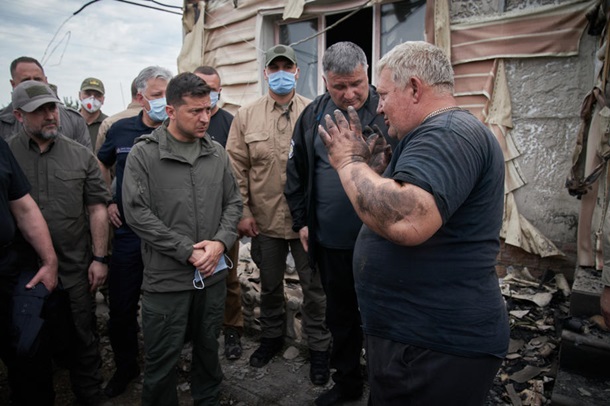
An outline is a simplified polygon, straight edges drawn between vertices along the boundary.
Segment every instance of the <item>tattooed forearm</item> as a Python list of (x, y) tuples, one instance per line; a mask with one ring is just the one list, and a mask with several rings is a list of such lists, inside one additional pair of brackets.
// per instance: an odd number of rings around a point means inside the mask
[(353, 179), (356, 185), (357, 193), (357, 208), (363, 213), (378, 219), (382, 226), (400, 221), (404, 218), (404, 214), (398, 210), (400, 202), (398, 193), (392, 191), (380, 190), (368, 179), (364, 179), (354, 176)]
[(362, 215), (370, 217), (375, 221), (380, 229), (385, 229), (394, 224), (405, 220), (417, 211), (424, 211), (423, 207), (419, 205), (415, 198), (398, 190), (382, 185), (376, 184), (360, 172), (358, 168), (353, 168), (350, 175), (356, 187), (357, 192), (356, 199), (356, 208)]

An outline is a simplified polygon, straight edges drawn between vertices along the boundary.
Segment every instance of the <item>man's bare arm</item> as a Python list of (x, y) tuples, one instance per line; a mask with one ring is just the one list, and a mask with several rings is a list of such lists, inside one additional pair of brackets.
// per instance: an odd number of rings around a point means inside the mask
[[(105, 204), (88, 205), (89, 218), (93, 249), (94, 256), (105, 256), (107, 251), (107, 242), (109, 229), (108, 220), (108, 214)], [(93, 261), (89, 268), (89, 280), (91, 287), (91, 291), (94, 291), (105, 282), (108, 270), (108, 266), (97, 261)]]
[(31, 288), (41, 281), (50, 292), (57, 286), (58, 261), (46, 222), (36, 203), (31, 196), (28, 194), (17, 200), (9, 201), (10, 209), (16, 219), (17, 225), (24, 237), (34, 248), (41, 259), (42, 265), (37, 273), (34, 277), (25, 287)]
[(349, 108), (348, 113), (352, 128), (340, 111), (335, 112), (336, 125), (330, 116), (325, 116), (327, 131), (320, 125), (319, 133), (328, 151), (330, 163), (337, 170), (343, 186), (358, 215), (365, 224), (379, 235), (397, 244), (410, 246), (421, 244), (431, 237), (442, 225), (442, 219), (432, 195), (419, 187), (409, 184), (402, 184), (392, 179), (383, 178), (369, 167), (370, 150), (362, 136), (352, 129), (360, 126), (357, 114), (353, 108)]

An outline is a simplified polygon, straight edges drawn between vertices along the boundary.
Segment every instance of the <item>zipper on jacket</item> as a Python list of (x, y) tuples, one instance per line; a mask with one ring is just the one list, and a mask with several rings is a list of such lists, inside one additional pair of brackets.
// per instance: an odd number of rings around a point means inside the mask
[[(196, 227), (195, 228), (195, 239), (196, 239), (195, 243), (200, 242), (196, 240), (198, 240), (200, 235), (199, 230), (198, 212), (197, 207), (197, 197), (196, 195), (197, 191), (194, 173), (194, 165), (190, 165), (190, 172), (192, 191), (192, 196), (194, 212), (195, 222)], [(195, 164), (198, 162), (196, 161), (193, 163)]]

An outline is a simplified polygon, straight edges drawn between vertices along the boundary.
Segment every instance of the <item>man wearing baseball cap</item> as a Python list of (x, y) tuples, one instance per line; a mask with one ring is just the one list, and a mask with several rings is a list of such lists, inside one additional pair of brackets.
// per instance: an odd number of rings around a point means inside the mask
[(317, 385), (325, 385), (329, 379), (329, 358), (330, 334), (325, 324), (326, 300), (319, 275), (309, 267), (307, 255), (297, 233), (292, 230), (292, 218), (283, 192), (286, 177), (285, 172), (293, 130), (300, 114), (311, 101), (296, 93), (296, 83), (299, 73), (295, 51), (287, 45), (277, 45), (266, 51), (264, 75), (269, 87), (267, 94), (250, 104), (241, 107), (237, 112), (232, 123), (226, 146), (240, 189), (244, 203), (243, 217), (238, 225), (238, 233), (252, 238), (252, 258), (260, 269), (262, 290), (261, 295), (261, 345), (251, 356), (250, 365), (259, 368), (267, 364), (283, 348), (285, 319), (284, 276), (288, 252), (292, 253), (303, 293), (302, 316), (302, 327), (308, 343), (310, 358), (310, 380)]
[[(60, 104), (58, 107), (61, 124), (60, 132), (65, 136), (72, 139), (85, 146), (92, 148), (90, 136), (89, 136), (86, 123), (82, 116), (75, 110)], [(10, 84), (13, 89), (19, 84), (27, 80), (32, 80), (47, 84), (48, 82), (43, 67), (36, 59), (26, 56), (22, 56), (12, 61), (10, 65)], [(6, 140), (19, 131), (21, 124), (14, 118), (12, 102), (7, 106), (0, 110), (0, 137)]]
[(98, 403), (102, 392), (101, 360), (94, 320), (92, 294), (105, 281), (108, 270), (106, 251), (108, 232), (108, 219), (106, 204), (110, 198), (97, 161), (91, 150), (67, 138), (60, 133), (59, 107), (60, 101), (48, 85), (38, 81), (28, 80), (17, 85), (12, 92), (13, 113), (19, 125), (19, 131), (7, 141), (16, 159), (32, 186), (31, 195), (38, 205), (47, 223), (59, 263), (58, 272), (61, 281), (70, 298), (70, 308), (77, 337), (74, 359), (69, 365), (72, 388), (79, 404), (92, 405)]
[(80, 107), (79, 112), (83, 117), (87, 124), (91, 140), (92, 146), (96, 146), (96, 142), (100, 126), (103, 120), (109, 116), (100, 111), (105, 99), (105, 90), (103, 82), (96, 78), (90, 77), (83, 80), (79, 93)]

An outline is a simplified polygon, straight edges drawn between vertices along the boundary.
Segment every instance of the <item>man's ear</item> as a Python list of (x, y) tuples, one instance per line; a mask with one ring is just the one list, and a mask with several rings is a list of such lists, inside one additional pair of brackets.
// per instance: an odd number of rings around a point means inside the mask
[(422, 97), (423, 85), (423, 83), (419, 78), (415, 77), (411, 77), (408, 82), (408, 86), (411, 90), (413, 95), (413, 98), (417, 101)]
[(167, 106), (166, 104), (166, 112), (167, 114), (170, 119), (175, 120), (176, 116), (176, 110), (174, 106), (168, 104)]
[(136, 95), (136, 100), (143, 108), (145, 107), (144, 103), (145, 101), (143, 96), (139, 91)]
[(23, 120), (23, 112), (21, 110), (17, 109), (15, 109), (14, 111), (13, 109), (13, 114), (17, 121), (21, 122), (22, 124)]

